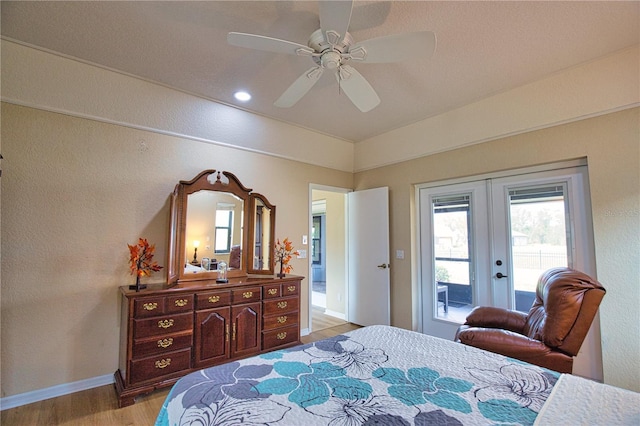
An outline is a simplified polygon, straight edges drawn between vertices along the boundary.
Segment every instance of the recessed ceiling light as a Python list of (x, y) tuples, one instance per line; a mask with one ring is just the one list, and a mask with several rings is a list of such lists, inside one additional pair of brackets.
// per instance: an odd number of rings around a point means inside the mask
[(235, 93), (234, 96), (238, 101), (245, 102), (250, 100), (251, 99), (251, 95), (248, 93), (243, 91), (239, 91)]

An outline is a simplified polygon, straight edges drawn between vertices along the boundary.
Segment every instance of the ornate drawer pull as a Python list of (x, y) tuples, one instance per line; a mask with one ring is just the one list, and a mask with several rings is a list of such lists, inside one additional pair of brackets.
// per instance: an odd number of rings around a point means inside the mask
[(280, 332), (282, 333), (278, 333), (276, 336), (278, 340), (282, 340), (286, 338), (287, 334), (286, 332)]
[(270, 295), (274, 295), (277, 294), (278, 290), (279, 289), (273, 288), (272, 288), (268, 290), (268, 294)]
[(291, 292), (295, 292), (296, 290), (296, 286), (288, 286), (288, 291)]
[(244, 298), (249, 298), (253, 297), (253, 292), (251, 291), (246, 291), (248, 292), (244, 292), (243, 295)]
[(288, 304), (287, 301), (280, 301), (282, 302), (278, 302), (277, 305), (278, 308), (282, 309), (286, 308)]
[(166, 338), (162, 340), (158, 340), (157, 343), (158, 347), (162, 348), (166, 348), (172, 345), (173, 343), (173, 338)]
[(143, 304), (143, 308), (148, 311), (153, 311), (151, 310), (157, 309), (158, 305), (156, 302), (151, 302), (153, 303), (145, 303)]
[(188, 299), (179, 299), (175, 301), (175, 306), (179, 307), (183, 307), (187, 305), (188, 303)]
[(214, 296), (210, 296), (208, 299), (209, 302), (212, 303), (216, 303), (220, 300), (220, 296), (216, 295)]
[(167, 329), (168, 328), (172, 327), (174, 325), (174, 321), (173, 319), (170, 319), (166, 320), (162, 320), (158, 321), (158, 327)]
[(171, 358), (166, 358), (168, 359), (163, 359), (155, 362), (155, 367), (159, 369), (163, 369), (169, 366), (171, 362)]
[(287, 316), (281, 316), (277, 318), (277, 322), (281, 324), (284, 324), (287, 320)]

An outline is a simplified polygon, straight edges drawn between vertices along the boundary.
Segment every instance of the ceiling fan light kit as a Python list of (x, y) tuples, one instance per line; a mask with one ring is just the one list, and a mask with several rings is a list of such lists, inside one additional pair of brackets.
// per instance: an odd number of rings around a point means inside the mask
[(348, 32), (352, 9), (352, 1), (326, 1), (319, 1), (320, 28), (311, 33), (307, 46), (293, 42), (260, 35), (234, 32), (228, 33), (227, 40), (231, 45), (269, 52), (311, 57), (315, 65), (296, 79), (274, 103), (277, 107), (288, 108), (296, 104), (304, 95), (310, 91), (320, 78), (326, 69), (334, 72), (340, 89), (360, 111), (367, 112), (379, 105), (380, 100), (376, 92), (363, 75), (347, 63), (351, 61), (362, 63), (383, 63), (396, 62), (411, 58), (429, 58), (435, 50), (436, 42), (435, 35), (428, 31), (406, 33), (380, 37), (354, 44), (354, 40)]

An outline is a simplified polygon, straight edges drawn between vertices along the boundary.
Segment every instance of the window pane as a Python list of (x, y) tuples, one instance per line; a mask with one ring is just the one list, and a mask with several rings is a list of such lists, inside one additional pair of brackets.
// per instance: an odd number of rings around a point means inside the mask
[(216, 228), (215, 245), (215, 252), (227, 252), (231, 249), (228, 246), (229, 236), (229, 232), (228, 228)]
[(216, 210), (216, 221), (215, 244), (215, 253), (226, 253), (230, 252), (233, 212), (234, 211), (221, 209)]
[(515, 292), (516, 310), (527, 312), (530, 308), (533, 302), (538, 279), (543, 272), (554, 267), (568, 266), (567, 247), (567, 238), (564, 188), (560, 186), (510, 191), (511, 250), (513, 263), (513, 283)]
[(472, 303), (471, 271), (470, 258), (470, 197), (466, 195), (438, 198), (433, 200), (433, 243), (435, 258), (435, 278), (436, 284), (434, 288), (438, 302), (437, 317), (459, 320), (463, 321), (469, 309), (463, 309)]

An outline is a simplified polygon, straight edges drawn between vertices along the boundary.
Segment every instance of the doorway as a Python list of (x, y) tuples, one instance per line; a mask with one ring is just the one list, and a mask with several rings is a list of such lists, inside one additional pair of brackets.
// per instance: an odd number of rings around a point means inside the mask
[(317, 187), (311, 186), (310, 250), (311, 288), (311, 328), (313, 332), (346, 323), (347, 261), (347, 241), (346, 228), (347, 206), (346, 196), (348, 189)]
[[(527, 312), (533, 303), (538, 276), (552, 267), (568, 266), (594, 276), (594, 254), (587, 172), (587, 167), (582, 165), (555, 165), (543, 170), (521, 170), (499, 175), (485, 176), (464, 182), (445, 182), (418, 188), (420, 231), (420, 259), (423, 332), (452, 340), (458, 326), (464, 322), (467, 315), (474, 306), (493, 306)], [(583, 375), (596, 379), (602, 379), (599, 322), (597, 317), (576, 361), (576, 366), (582, 369)]]

